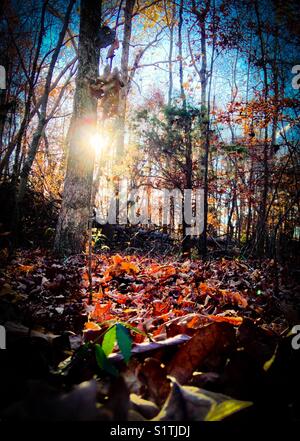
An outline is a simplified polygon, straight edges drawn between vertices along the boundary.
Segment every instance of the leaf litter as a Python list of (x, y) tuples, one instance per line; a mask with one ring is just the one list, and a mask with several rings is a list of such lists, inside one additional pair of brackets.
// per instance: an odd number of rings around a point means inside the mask
[[(299, 400), (293, 386), (300, 363), (297, 351), (292, 351), (290, 331), (294, 320), (282, 305), (290, 301), (295, 312), (299, 306), (298, 281), (294, 280), (288, 292), (285, 286), (286, 269), (267, 260), (262, 262), (223, 259), (206, 262), (199, 260), (174, 261), (169, 258), (158, 259), (135, 255), (94, 254), (92, 261), (92, 287), (84, 256), (76, 256), (63, 262), (57, 261), (49, 254), (38, 250), (30, 253), (21, 251), (9, 266), (0, 271), (0, 308), (2, 322), (7, 325), (11, 356), (4, 358), (2, 365), (7, 376), (3, 383), (0, 413), (3, 419), (21, 418), (25, 419), (142, 420), (170, 421), (193, 420), (197, 421), (255, 417), (280, 415), (292, 420), (298, 418)], [(18, 387), (18, 358), (24, 363), (22, 379), (28, 387)]]

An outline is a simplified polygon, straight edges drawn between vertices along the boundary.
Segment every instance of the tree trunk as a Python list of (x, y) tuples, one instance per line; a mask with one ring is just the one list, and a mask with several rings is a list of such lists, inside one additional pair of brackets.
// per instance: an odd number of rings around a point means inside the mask
[(184, 4), (183, 0), (180, 0), (179, 12), (178, 33), (178, 41), (179, 61), (179, 73), (180, 89), (183, 108), (186, 109), (186, 95), (184, 90), (183, 73), (183, 63), (182, 42), (182, 34), (183, 18), (183, 14)]
[[(184, 88), (183, 67), (182, 37), (183, 17), (184, 2), (181, 0), (179, 7), (178, 38), (179, 58), (179, 76), (182, 106), (183, 110), (185, 110), (184, 121), (183, 143), (185, 147), (185, 189), (192, 189), (192, 157), (191, 128), (190, 119), (187, 113), (187, 105), (186, 96)], [(191, 226), (186, 221), (184, 214), (184, 206), (191, 206), (191, 198), (185, 198), (184, 193), (183, 193), (182, 216), (182, 253), (184, 257), (189, 257), (191, 248), (190, 237), (187, 233), (187, 229)], [(181, 190), (184, 192), (184, 189)]]
[[(265, 115), (264, 141), (263, 146), (263, 187), (262, 191), (256, 235), (255, 247), (256, 253), (260, 257), (264, 255), (267, 238), (267, 205), (269, 189), (269, 152), (268, 129), (267, 115)], [(263, 32), (258, 1), (253, 2), (256, 15), (258, 28), (257, 31), (260, 43), (261, 54), (264, 85), (264, 99), (267, 104), (269, 93), (268, 74), (267, 67), (267, 51), (266, 44), (263, 37)]]
[(175, 1), (172, 5), (172, 7), (171, 16), (169, 25), (170, 35), (169, 56), (168, 60), (169, 68), (169, 78), (168, 99), (168, 106), (171, 106), (172, 102), (173, 88), (173, 63), (172, 59), (173, 57), (174, 37), (174, 30), (175, 20), (176, 8)]
[[(201, 67), (199, 73), (201, 88), (201, 109), (202, 113), (201, 136), (204, 149), (203, 168), (204, 211), (203, 216), (204, 223), (203, 227), (203, 231), (200, 237), (199, 244), (199, 251), (206, 259), (207, 251), (207, 241), (208, 219), (208, 172), (210, 143), (210, 99), (212, 75), (215, 44), (215, 36), (213, 39), (213, 52), (211, 56), (209, 93), (207, 98), (208, 75), (207, 58), (207, 43), (206, 20), (211, 7), (210, 1), (206, 2), (205, 7), (201, 13), (197, 10), (195, 1), (193, 1), (193, 12), (196, 16), (198, 20), (198, 24), (200, 31), (201, 55)], [(215, 4), (213, 3), (214, 14), (213, 15), (213, 26), (215, 19)]]
[(91, 199), (92, 193), (95, 152), (89, 140), (91, 134), (96, 127), (97, 109), (97, 101), (92, 95), (87, 79), (92, 80), (97, 78), (99, 69), (99, 50), (95, 43), (101, 20), (101, 0), (81, 0), (81, 9), (79, 43), (78, 50), (78, 68), (73, 114), (69, 134), (69, 146), (67, 165), (62, 204), (57, 227), (54, 248), (59, 255), (68, 255), (81, 253), (84, 249), (86, 242), (88, 225), (91, 214)]
[(128, 85), (128, 71), (129, 53), (131, 37), (132, 27), (132, 20), (133, 12), (135, 4), (135, 0), (127, 0), (124, 10), (124, 32), (122, 45), (121, 68), (122, 79), (125, 85), (120, 92), (120, 102), (119, 106), (118, 127), (117, 142), (117, 146), (116, 150), (117, 160), (120, 160), (124, 152), (125, 121), (126, 115), (126, 111), (127, 97), (129, 89)]

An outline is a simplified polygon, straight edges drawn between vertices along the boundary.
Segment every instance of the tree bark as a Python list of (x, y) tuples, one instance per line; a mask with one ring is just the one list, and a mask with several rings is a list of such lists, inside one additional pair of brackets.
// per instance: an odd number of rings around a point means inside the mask
[[(268, 129), (267, 114), (265, 117), (264, 139), (263, 148), (263, 183), (257, 228), (255, 242), (255, 248), (256, 254), (260, 257), (264, 256), (267, 238), (268, 234), (267, 229), (267, 218), (266, 214), (269, 189), (269, 152)], [(266, 44), (263, 37), (263, 32), (258, 0), (253, 3), (257, 21), (257, 31), (260, 43), (261, 54), (264, 86), (264, 99), (267, 104), (269, 94), (269, 89), (267, 65), (267, 51)]]
[(117, 160), (120, 159), (124, 152), (125, 121), (126, 115), (126, 111), (127, 97), (129, 89), (128, 65), (129, 59), (129, 53), (131, 37), (132, 27), (132, 22), (133, 12), (135, 4), (135, 0), (127, 0), (125, 5), (124, 12), (124, 32), (122, 45), (121, 68), (122, 79), (125, 85), (120, 92), (120, 98), (119, 109), (118, 124), (117, 145), (116, 150)]
[[(215, 42), (215, 35), (213, 38), (213, 52), (211, 56), (209, 92), (207, 97), (208, 76), (207, 57), (207, 39), (206, 22), (211, 6), (210, 0), (207, 0), (202, 11), (198, 11), (194, 0), (193, 2), (193, 12), (196, 16), (198, 20), (198, 24), (200, 31), (201, 61), (201, 67), (199, 72), (199, 76), (201, 87), (201, 112), (202, 110), (201, 136), (204, 149), (203, 165), (204, 167), (203, 173), (204, 199), (204, 206), (203, 221), (204, 219), (203, 231), (200, 237), (199, 244), (199, 251), (206, 259), (207, 251), (208, 212), (208, 173), (210, 144), (210, 101), (212, 74), (214, 58)], [(215, 4), (213, 1), (213, 26), (215, 19)]]
[(183, 14), (184, 4), (183, 0), (180, 0), (179, 11), (178, 33), (178, 41), (179, 61), (179, 74), (180, 88), (182, 103), (183, 108), (186, 109), (186, 95), (184, 90), (183, 73), (183, 62), (182, 41), (182, 36), (183, 18)]
[(80, 254), (85, 249), (89, 219), (91, 215), (91, 205), (95, 152), (89, 140), (91, 133), (96, 128), (97, 108), (97, 102), (91, 93), (88, 80), (97, 79), (99, 68), (99, 50), (95, 42), (99, 30), (101, 19), (101, 0), (81, 0), (80, 29), (78, 51), (78, 69), (72, 119), (69, 134), (69, 148), (62, 204), (57, 227), (54, 248), (55, 252), (60, 255)]
[[(173, 88), (173, 63), (172, 58), (173, 58), (174, 36), (175, 17), (176, 11), (176, 7), (175, 2), (173, 2), (171, 12), (171, 16), (168, 25), (170, 33), (169, 58), (168, 56), (169, 72), (169, 78), (168, 99), (168, 106), (171, 106), (172, 102)], [(166, 11), (166, 16), (167, 14), (167, 8), (165, 5)]]

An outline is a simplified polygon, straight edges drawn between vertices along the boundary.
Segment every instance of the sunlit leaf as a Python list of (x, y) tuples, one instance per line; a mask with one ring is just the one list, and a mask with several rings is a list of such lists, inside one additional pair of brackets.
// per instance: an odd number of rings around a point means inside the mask
[(120, 264), (123, 262), (123, 258), (119, 255), (114, 255), (113, 257), (112, 255), (112, 260), (115, 265)]
[(116, 340), (116, 326), (113, 326), (105, 333), (102, 344), (102, 348), (106, 356), (108, 356), (113, 350)]
[(93, 322), (90, 321), (85, 323), (84, 328), (86, 330), (92, 330), (96, 331), (101, 329), (99, 325)]
[(121, 268), (127, 272), (131, 272), (135, 273), (139, 272), (139, 270), (138, 266), (131, 262), (122, 262), (121, 264)]
[(275, 349), (274, 353), (271, 358), (264, 363), (263, 368), (266, 373), (270, 368), (274, 362), (276, 358), (278, 348), (278, 344)]
[(226, 322), (236, 326), (242, 325), (243, 319), (242, 317), (232, 317), (226, 316), (208, 315), (208, 317), (214, 321), (219, 322)]
[(242, 401), (231, 399), (218, 404), (213, 403), (210, 410), (206, 416), (205, 421), (219, 421), (234, 413), (250, 406), (253, 404), (252, 402)]
[(147, 334), (141, 330), (136, 327), (133, 326), (127, 323), (119, 322), (120, 324), (136, 333), (141, 335), (145, 337), (147, 337)]
[(106, 319), (109, 312), (112, 306), (112, 302), (110, 300), (107, 304), (103, 304), (97, 303), (91, 315), (91, 318), (100, 322)]
[(102, 348), (99, 344), (95, 344), (95, 350), (96, 360), (99, 367), (103, 370), (109, 373), (114, 376), (118, 376), (118, 371), (105, 354)]
[(17, 268), (21, 271), (24, 272), (30, 272), (34, 270), (35, 266), (33, 265), (21, 265)]
[(124, 326), (117, 322), (116, 327), (116, 333), (118, 345), (126, 363), (129, 361), (131, 355), (132, 341), (128, 331)]

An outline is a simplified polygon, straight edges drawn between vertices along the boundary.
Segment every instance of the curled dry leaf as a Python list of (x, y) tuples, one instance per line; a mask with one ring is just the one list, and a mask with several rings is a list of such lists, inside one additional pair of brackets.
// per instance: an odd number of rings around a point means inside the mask
[(249, 407), (252, 403), (232, 399), (225, 395), (211, 392), (198, 388), (190, 386), (182, 386), (177, 383), (175, 379), (171, 379), (172, 381), (170, 393), (163, 407), (158, 415), (152, 420), (157, 421), (216, 421), (221, 420), (234, 413), (244, 408)]
[(228, 290), (224, 290), (220, 289), (219, 291), (223, 298), (224, 299), (220, 299), (221, 301), (235, 305), (240, 307), (241, 308), (245, 308), (248, 306), (248, 302), (246, 298), (238, 292), (233, 292)]
[(190, 379), (194, 371), (201, 366), (206, 359), (215, 355), (225, 353), (234, 344), (235, 338), (235, 331), (231, 324), (225, 323), (220, 323), (214, 322), (203, 327), (196, 331), (192, 338), (180, 348), (173, 358), (168, 368), (168, 371), (170, 375), (176, 378), (179, 383), (183, 384)]
[(172, 337), (176, 335), (181, 334), (193, 335), (196, 329), (198, 329), (205, 324), (209, 322), (208, 317), (201, 314), (193, 313), (184, 315), (183, 317), (177, 317), (168, 321), (165, 325), (168, 337)]

